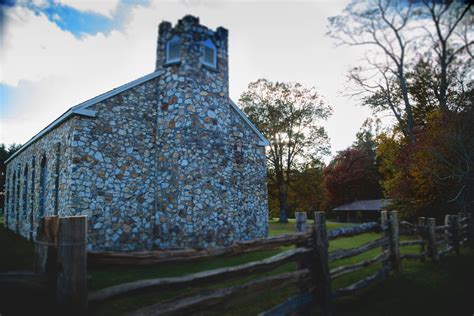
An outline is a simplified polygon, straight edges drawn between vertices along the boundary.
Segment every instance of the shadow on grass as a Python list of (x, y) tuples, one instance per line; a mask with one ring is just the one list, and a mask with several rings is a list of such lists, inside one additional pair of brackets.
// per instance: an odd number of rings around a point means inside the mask
[(3, 226), (3, 218), (0, 216), (0, 243), (2, 251), (0, 262), (0, 271), (23, 270), (31, 270), (33, 265), (34, 243), (29, 241)]
[(403, 315), (444, 315), (462, 315), (471, 316), (474, 312), (474, 297), (472, 291), (472, 286), (474, 279), (474, 255), (472, 251), (464, 250), (460, 256), (451, 255), (434, 264), (428, 261), (426, 263), (403, 261), (403, 272), (399, 275), (394, 275), (350, 297), (343, 298), (335, 302), (334, 315), (352, 315), (357, 316), (384, 315), (388, 316)]

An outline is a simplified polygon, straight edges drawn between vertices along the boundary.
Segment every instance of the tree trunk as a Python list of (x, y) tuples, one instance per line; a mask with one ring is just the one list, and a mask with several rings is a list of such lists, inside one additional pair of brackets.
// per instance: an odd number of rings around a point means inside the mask
[(279, 222), (282, 223), (287, 223), (288, 221), (287, 217), (288, 203), (288, 187), (284, 180), (279, 184), (279, 207), (280, 205)]
[(408, 87), (403, 70), (402, 65), (398, 71), (398, 79), (400, 83), (400, 87), (405, 107), (406, 117), (406, 123), (405, 127), (407, 134), (412, 144), (416, 142), (414, 131), (413, 132), (414, 126), (414, 121), (412, 107), (409, 97)]

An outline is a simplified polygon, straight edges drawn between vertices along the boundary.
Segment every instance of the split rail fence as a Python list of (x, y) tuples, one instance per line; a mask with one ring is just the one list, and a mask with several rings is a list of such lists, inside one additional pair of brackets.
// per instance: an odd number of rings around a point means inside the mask
[[(305, 213), (296, 213), (297, 233), (239, 242), (225, 248), (134, 252), (98, 252), (86, 253), (86, 217), (46, 217), (39, 229), (35, 252), (35, 277), (45, 275), (49, 283), (55, 285), (57, 304), (62, 308), (86, 313), (87, 309), (110, 300), (150, 292), (158, 292), (164, 290), (189, 289), (197, 286), (212, 285), (231, 280), (237, 280), (265, 272), (269, 272), (289, 262), (297, 262), (296, 271), (263, 277), (235, 286), (210, 290), (200, 294), (159, 303), (135, 311), (132, 315), (162, 315), (185, 314), (202, 311), (224, 305), (228, 306), (243, 296), (256, 295), (265, 291), (293, 286), (298, 287), (298, 294), (260, 315), (283, 315), (306, 311), (314, 304), (319, 305), (324, 315), (330, 315), (332, 302), (336, 298), (350, 294), (388, 276), (391, 271), (401, 272), (403, 260), (437, 261), (444, 256), (452, 252), (459, 254), (460, 247), (469, 243), (474, 250), (474, 225), (472, 216), (447, 215), (443, 225), (437, 226), (434, 218), (422, 218), (415, 224), (399, 220), (397, 212), (383, 211), (380, 221), (326, 231), (325, 213), (314, 212), (314, 225), (308, 227)], [(112, 286), (89, 293), (87, 291), (87, 265), (123, 265), (127, 266), (156, 265), (172, 262), (179, 263), (279, 248), (283, 246), (295, 246), (294, 248), (265, 259), (240, 265), (210, 270), (177, 277), (168, 277), (135, 281)], [(368, 232), (379, 232), (381, 237), (355, 248), (329, 251), (329, 243), (335, 239), (363, 234)], [(343, 288), (331, 289), (331, 281), (347, 274), (381, 262), (382, 267), (373, 274)], [(331, 262), (360, 255), (374, 249), (381, 249), (380, 254), (357, 263), (330, 268)], [(414, 254), (401, 254), (400, 249), (407, 246), (419, 246), (419, 252)], [(412, 235), (410, 240), (400, 242), (400, 231)]]

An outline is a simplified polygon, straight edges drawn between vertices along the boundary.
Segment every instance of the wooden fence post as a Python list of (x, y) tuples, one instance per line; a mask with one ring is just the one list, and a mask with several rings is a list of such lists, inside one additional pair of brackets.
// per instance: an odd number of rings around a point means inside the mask
[(331, 280), (329, 271), (328, 254), (328, 248), (329, 244), (326, 229), (325, 212), (314, 212), (314, 236), (315, 258), (314, 277), (316, 282), (315, 287), (316, 301), (320, 303), (322, 311), (322, 314), (326, 316), (331, 315), (332, 311), (331, 304), (332, 306)]
[(435, 230), (436, 222), (435, 218), (428, 218), (427, 227), (427, 232), (426, 230), (427, 235), (428, 247), (429, 254), (433, 262), (437, 262), (439, 259), (439, 257), (436, 244), (436, 234)]
[(58, 216), (51, 216), (49, 217), (45, 217), (41, 219), (38, 227), (35, 244), (34, 255), (34, 271), (39, 274), (44, 273), (51, 273), (56, 264), (56, 246), (57, 240), (58, 220)]
[[(381, 223), (382, 233), (382, 237), (386, 237), (389, 238), (389, 229), (390, 229), (388, 225), (388, 212), (386, 211), (381, 211)], [(389, 249), (390, 252), (390, 248), (389, 245), (383, 245), (382, 248), (382, 252), (388, 249)], [(388, 265), (389, 264), (389, 260), (385, 260), (381, 263), (384, 267)]]
[(445, 228), (444, 230), (445, 236), (447, 240), (447, 247), (449, 247), (453, 245), (452, 241), (452, 237), (453, 237), (451, 229), (452, 229), (451, 225), (450, 216), (448, 213), (446, 216), (445, 214), (444, 223)]
[[(298, 232), (307, 232), (307, 212), (295, 212), (295, 216), (296, 230)], [(312, 255), (309, 256), (305, 256), (301, 259), (297, 261), (297, 266), (298, 270), (307, 269), (312, 269), (313, 259)], [(298, 309), (298, 315), (306, 315), (310, 313), (311, 304), (302, 304)], [(300, 295), (310, 292), (307, 284), (308, 283), (304, 282), (298, 285)], [(297, 247), (304, 247), (309, 248), (313, 247), (311, 243), (312, 242), (311, 238), (296, 244)]]
[(427, 222), (425, 217), (419, 217), (418, 226), (419, 235), (420, 235), (422, 242), (420, 245), (420, 258), (421, 262), (425, 262), (426, 254), (426, 249), (425, 245), (427, 241), (426, 226), (426, 222)]
[(56, 299), (61, 310), (70, 314), (84, 314), (87, 308), (87, 254), (86, 250), (87, 216), (73, 216), (59, 219), (58, 232), (58, 262), (57, 291)]
[(307, 229), (307, 213), (305, 212), (295, 212), (295, 214), (296, 230), (299, 232), (305, 232)]
[(460, 252), (460, 229), (459, 216), (457, 215), (453, 215), (449, 216), (449, 225), (451, 234), (452, 246), (455, 251), (455, 252), (458, 256)]
[(402, 270), (401, 262), (400, 257), (399, 234), (399, 230), (398, 211), (391, 211), (389, 214), (389, 224), (390, 230), (389, 228), (390, 237), (389, 235), (390, 243), (390, 255), (392, 267), (396, 272), (401, 272)]
[(58, 221), (58, 216), (50, 216), (41, 218), (38, 228), (34, 248), (33, 269), (36, 274), (46, 274), (47, 282), (48, 299), (54, 302), (54, 298), (56, 291), (57, 267), (57, 243)]

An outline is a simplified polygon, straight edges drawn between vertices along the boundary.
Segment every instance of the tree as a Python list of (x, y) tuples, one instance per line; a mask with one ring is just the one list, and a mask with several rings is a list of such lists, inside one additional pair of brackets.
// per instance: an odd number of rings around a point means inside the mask
[(404, 34), (410, 26), (408, 22), (412, 14), (412, 5), (410, 1), (407, 5), (399, 1), (389, 1), (375, 0), (361, 3), (354, 1), (346, 7), (343, 15), (329, 18), (330, 28), (329, 35), (338, 41), (338, 44), (344, 44), (354, 46), (366, 46), (375, 48), (375, 50), (367, 49), (366, 54), (366, 67), (354, 67), (348, 76), (359, 87), (357, 93), (365, 95), (364, 104), (370, 106), (376, 111), (391, 110), (401, 126), (406, 136), (414, 141), (412, 105), (408, 92), (408, 85), (406, 76), (407, 68), (407, 55), (410, 48), (410, 40)]
[[(431, 55), (435, 61), (433, 69), (434, 76), (433, 92), (437, 99), (440, 109), (445, 112), (450, 108), (456, 107), (456, 104), (449, 104), (451, 91), (451, 87), (457, 83), (462, 84), (463, 76), (456, 77), (457, 73), (466, 75), (462, 68), (468, 70), (472, 64), (472, 54), (469, 48), (474, 44), (472, 28), (472, 16), (473, 12), (471, 3), (464, 4), (460, 1), (446, 1), (442, 2), (434, 0), (422, 0), (423, 8), (420, 12), (420, 16), (427, 20), (431, 20), (431, 27), (423, 26), (426, 38), (431, 42), (432, 49), (426, 53)], [(463, 58), (463, 55), (467, 57), (467, 59)], [(460, 66), (461, 71), (457, 70)], [(469, 24), (471, 28), (469, 31)]]
[(378, 144), (377, 140), (377, 136), (380, 132), (380, 121), (368, 118), (365, 121), (356, 135), (356, 139), (352, 146), (344, 150), (339, 152), (324, 170), (325, 208), (330, 209), (345, 203), (357, 200), (370, 199), (378, 199), (382, 197), (381, 176), (378, 169), (379, 165), (376, 152)]
[[(474, 123), (474, 112), (472, 108), (459, 113), (453, 112), (435, 112), (430, 115), (427, 125), (420, 134), (420, 141), (416, 147), (410, 167), (410, 171), (416, 190), (415, 198), (419, 204), (419, 211), (426, 213), (434, 209), (439, 216), (444, 215), (447, 209), (465, 212), (471, 210), (474, 205), (474, 131), (472, 127)], [(425, 209), (428, 205), (430, 210)]]
[(434, 76), (429, 88), (437, 100), (436, 106), (444, 111), (450, 109), (449, 97), (450, 93), (458, 93), (466, 87), (466, 80), (472, 70), (469, 66), (472, 56), (470, 48), (474, 43), (472, 39), (472, 27), (467, 26), (472, 22), (472, 4), (455, 1), (443, 1), (429, 0), (419, 1), (373, 0), (364, 2), (354, 1), (348, 5), (342, 15), (329, 18), (329, 35), (335, 39), (338, 44), (365, 47), (365, 63), (352, 69), (349, 74), (349, 78), (356, 86), (353, 95), (361, 95), (363, 104), (370, 107), (376, 112), (389, 110), (396, 118), (400, 129), (411, 142), (416, 142), (415, 131), (414, 102), (410, 95), (410, 74), (420, 57), (424, 57)]
[(294, 211), (304, 211), (308, 212), (310, 216), (314, 212), (318, 210), (322, 210), (322, 205), (324, 201), (324, 196), (323, 175), (324, 165), (321, 161), (315, 160), (317, 161), (311, 161), (304, 164), (299, 168), (294, 171), (291, 185), (289, 188), (289, 203)]
[(371, 154), (366, 149), (362, 148), (351, 147), (347, 149), (339, 152), (324, 171), (324, 178), (325, 186), (328, 196), (328, 207), (335, 207), (345, 203), (357, 200), (370, 199), (378, 199), (382, 197), (382, 191), (379, 183), (380, 179), (376, 163)]
[(400, 212), (403, 217), (409, 218), (414, 209), (413, 193), (416, 191), (409, 170), (410, 159), (414, 144), (405, 140), (401, 132), (395, 128), (391, 131), (382, 133), (377, 137), (377, 157), (379, 172), (382, 178), (381, 182), (383, 190), (384, 196), (392, 198), (392, 207)]
[(380, 132), (381, 127), (380, 126), (381, 123), (379, 119), (367, 118), (363, 123), (359, 130), (356, 134), (356, 140), (353, 144), (352, 147), (365, 150), (370, 155), (371, 159), (375, 162), (376, 157), (377, 139), (376, 141), (377, 136)]
[(277, 191), (280, 211), (279, 218), (280, 222), (287, 222), (288, 198), (288, 190), (297, 167), (309, 161), (315, 160), (329, 152), (329, 144), (326, 132), (319, 122), (329, 117), (332, 109), (324, 103), (315, 88), (306, 88), (298, 83), (287, 83), (273, 82), (261, 79), (248, 85), (248, 90), (241, 95), (239, 102), (243, 110), (262, 132), (270, 142), (270, 146), (267, 158), (269, 166), (268, 174), (277, 187)]

